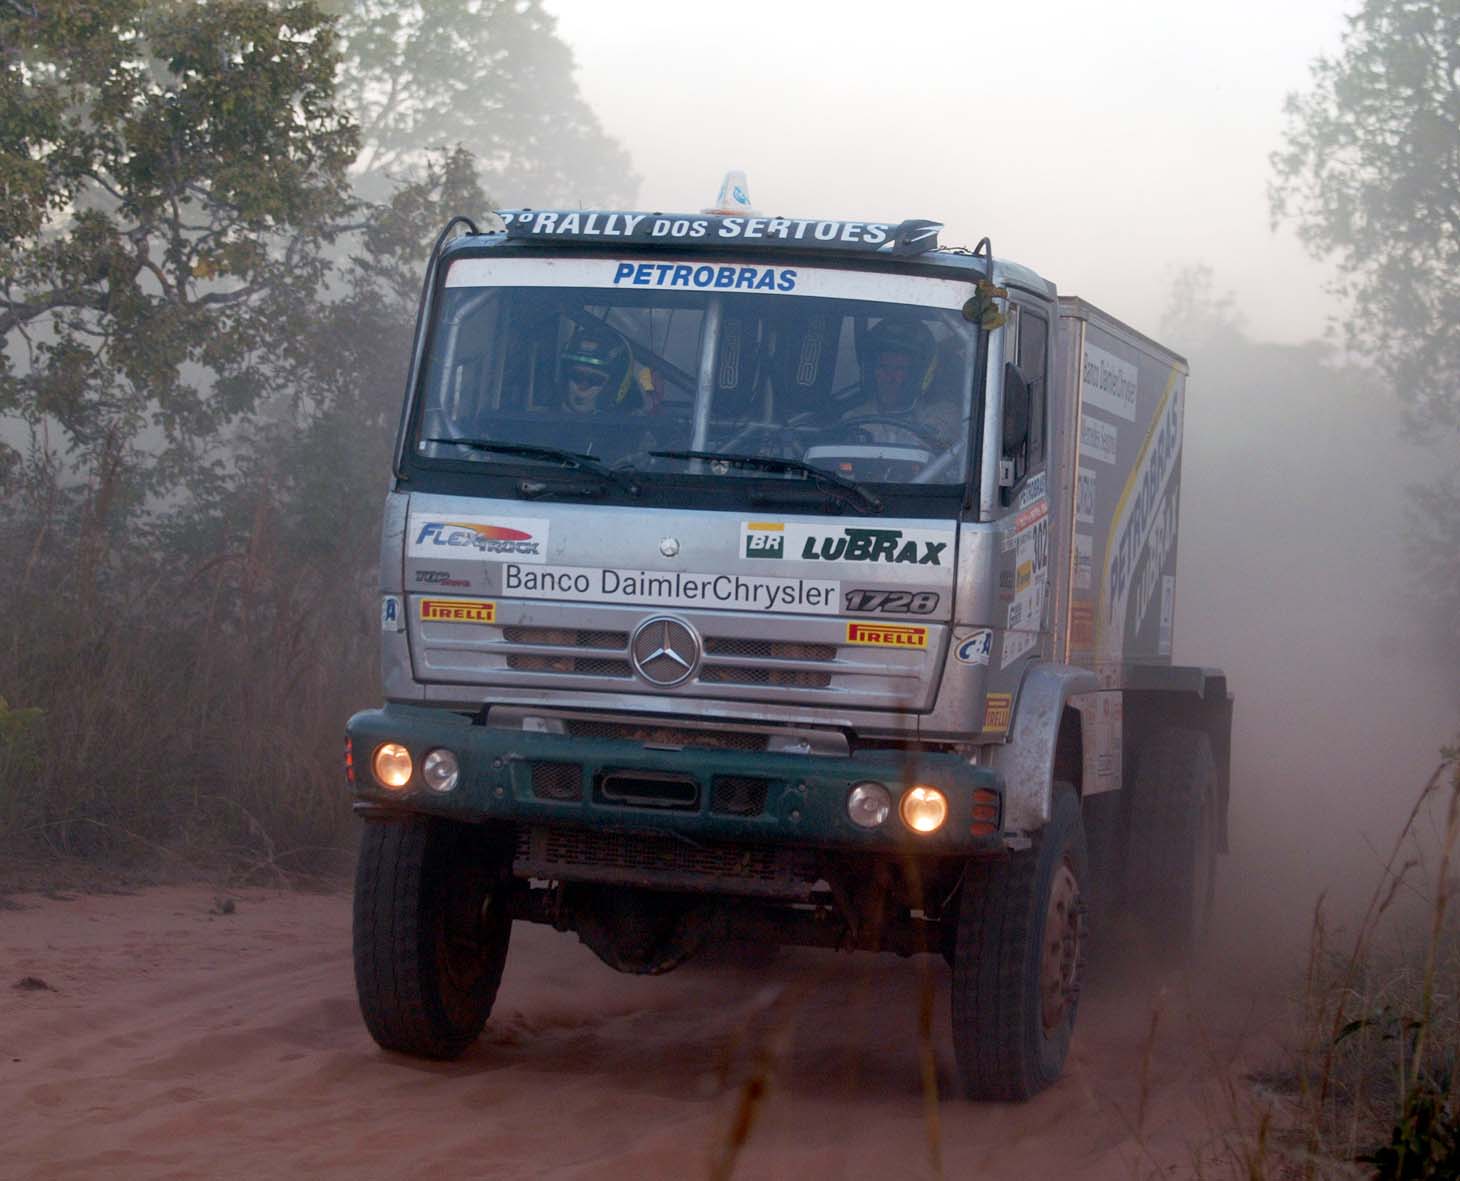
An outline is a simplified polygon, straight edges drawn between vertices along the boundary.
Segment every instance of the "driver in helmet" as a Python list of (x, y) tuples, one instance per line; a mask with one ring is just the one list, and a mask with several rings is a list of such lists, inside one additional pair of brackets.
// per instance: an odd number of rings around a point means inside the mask
[(636, 413), (645, 409), (646, 397), (642, 382), (636, 380), (637, 370), (629, 343), (621, 334), (606, 326), (591, 328), (576, 327), (561, 356), (561, 372), (562, 406), (572, 414), (585, 415), (597, 412)]
[[(903, 420), (910, 432), (949, 445), (959, 427), (959, 415), (955, 406), (937, 397), (934, 388), (939, 369), (938, 351), (931, 331), (917, 319), (889, 316), (880, 319), (868, 332), (861, 351), (862, 399), (842, 416), (847, 420), (872, 418)], [(876, 442), (907, 442), (907, 436), (892, 422), (868, 424), (864, 427)]]

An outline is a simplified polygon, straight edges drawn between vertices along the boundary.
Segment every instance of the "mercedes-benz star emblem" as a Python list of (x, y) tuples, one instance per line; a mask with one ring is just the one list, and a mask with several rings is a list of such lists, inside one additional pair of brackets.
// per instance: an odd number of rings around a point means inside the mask
[(685, 681), (694, 671), (700, 656), (700, 643), (694, 632), (684, 623), (671, 617), (655, 616), (642, 623), (634, 633), (630, 647), (632, 662), (638, 674), (651, 684), (662, 687), (670, 687)]
[(677, 539), (671, 537), (667, 537), (661, 540), (659, 547), (661, 554), (666, 557), (673, 557), (677, 555), (679, 551), (679, 543)]

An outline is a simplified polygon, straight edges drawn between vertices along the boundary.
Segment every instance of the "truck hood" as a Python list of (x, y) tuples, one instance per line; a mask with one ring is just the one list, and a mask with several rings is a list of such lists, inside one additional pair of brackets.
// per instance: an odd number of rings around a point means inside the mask
[(829, 705), (840, 709), (927, 710), (935, 699), (953, 614), (958, 531), (952, 521), (781, 515), (529, 503), (418, 493), (410, 498), (402, 549), (402, 582), (413, 672), (419, 682), (490, 687), (493, 700), (510, 701), (512, 686), (537, 693), (545, 689)]

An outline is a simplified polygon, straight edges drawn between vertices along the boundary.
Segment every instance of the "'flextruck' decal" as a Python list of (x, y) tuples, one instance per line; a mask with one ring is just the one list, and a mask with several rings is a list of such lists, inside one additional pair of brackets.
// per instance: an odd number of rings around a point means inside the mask
[(537, 563), (545, 563), (549, 528), (549, 520), (490, 517), (464, 515), (412, 514), (408, 524), (408, 557), (440, 560), (459, 557)]

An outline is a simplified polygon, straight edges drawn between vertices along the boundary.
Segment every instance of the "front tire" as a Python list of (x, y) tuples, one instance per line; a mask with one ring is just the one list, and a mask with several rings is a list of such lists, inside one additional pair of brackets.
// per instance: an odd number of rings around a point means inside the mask
[(1063, 1069), (1073, 1031), (1081, 983), (1086, 939), (1085, 909), (1088, 863), (1079, 800), (1072, 786), (1060, 782), (1054, 787), (1051, 818), (1030, 849), (1001, 859), (969, 863), (959, 905), (953, 960), (952, 1017), (955, 1057), (964, 1092), (972, 1099), (1025, 1100), (1054, 1083)]
[(492, 832), (420, 815), (365, 820), (355, 884), (353, 932), (355, 974), (361, 1014), (372, 1037), (383, 1048), (433, 1060), (459, 1057), (479, 1036), (495, 1001), (508, 949), (512, 923), (505, 906), (506, 870), (510, 869), (510, 850)]

